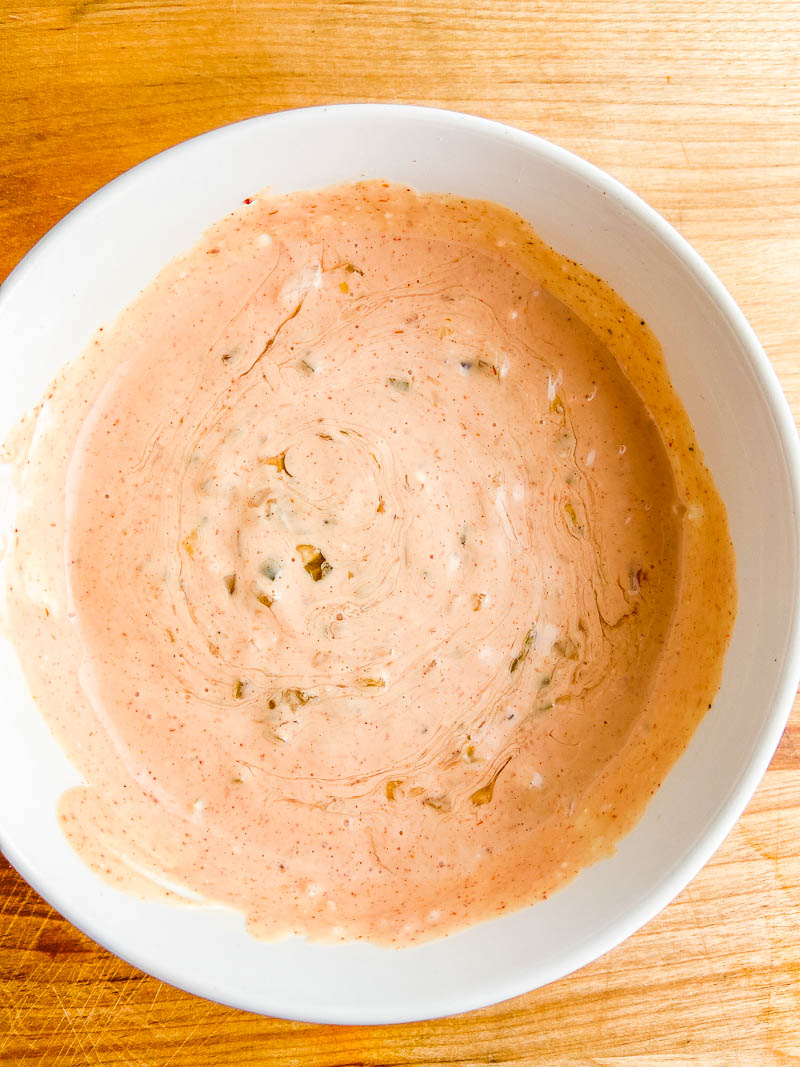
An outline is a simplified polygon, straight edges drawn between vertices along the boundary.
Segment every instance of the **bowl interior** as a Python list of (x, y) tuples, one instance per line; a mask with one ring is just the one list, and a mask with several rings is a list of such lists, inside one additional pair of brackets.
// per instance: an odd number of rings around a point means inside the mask
[(6, 368), (0, 402), (0, 436), (35, 402), (59, 366), (79, 352), (96, 327), (119, 311), (174, 254), (191, 245), (207, 225), (268, 184), (277, 193), (363, 177), (387, 177), (419, 188), (496, 200), (518, 211), (556, 248), (604, 277), (648, 322), (662, 343), (674, 384), (684, 402), (728, 510), (738, 560), (739, 612), (719, 696), (639, 824), (613, 857), (594, 866), (547, 902), (426, 946), (397, 953), (368, 945), (313, 946), (297, 939), (271, 945), (248, 938), (239, 917), (221, 909), (180, 908), (126, 897), (100, 883), (74, 855), (55, 824), (56, 800), (78, 778), (33, 707), (13, 651), (0, 640), (0, 668), (4, 682), (0, 760), (0, 842), (9, 859), (54, 906), (103, 945), (158, 977), (196, 993), (251, 1010), (312, 1021), (349, 1022), (402, 1021), (437, 1016), (481, 1006), (544, 984), (595, 958), (643, 924), (688, 882), (730, 829), (766, 767), (788, 715), (799, 675), (796, 626), (798, 449), (791, 416), (769, 364), (741, 314), (711, 272), (668, 225), (631, 193), (584, 162), (534, 137), (479, 119), (432, 110), (376, 105), (358, 105), (283, 113), (230, 126), (174, 148), (117, 179), (73, 212), (35, 248), (5, 284), (0, 302), (0, 345)]

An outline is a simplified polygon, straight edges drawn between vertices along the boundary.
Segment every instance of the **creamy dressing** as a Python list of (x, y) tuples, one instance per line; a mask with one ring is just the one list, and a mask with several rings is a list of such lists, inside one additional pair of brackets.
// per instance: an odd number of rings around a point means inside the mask
[(714, 696), (735, 610), (734, 560), (724, 511), (648, 327), (603, 282), (546, 247), (522, 220), (501, 207), (372, 182), (279, 198), (263, 194), (209, 230), (194, 249), (174, 261), (59, 379), (5, 445), (21, 501), (6, 565), (6, 623), (40, 709), (86, 783), (63, 796), (59, 818), (74, 847), (106, 880), (142, 892), (161, 888), (242, 910), (255, 934), (413, 944), (541, 899), (613, 848), (641, 814)]

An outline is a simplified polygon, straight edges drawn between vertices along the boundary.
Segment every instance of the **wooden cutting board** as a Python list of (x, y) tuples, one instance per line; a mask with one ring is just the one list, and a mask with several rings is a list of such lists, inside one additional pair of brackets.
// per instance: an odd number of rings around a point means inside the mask
[[(1, 0), (0, 16), (0, 278), (67, 211), (120, 172), (163, 148), (224, 123), (277, 109), (354, 100), (405, 101), (465, 110), (515, 124), (572, 149), (619, 177), (672, 221), (719, 274), (756, 328), (798, 416), (800, 408), (800, 12), (794, 0), (537, 0), (219, 0)], [(738, 826), (701, 874), (658, 918), (606, 957), (554, 985), (493, 1008), (431, 1023), (393, 1027), (316, 1027), (251, 1016), (191, 997), (130, 968), (89, 941), (51, 910), (0, 858), (0, 1063), (66, 1067), (80, 1064), (197, 1065), (626, 1064), (787, 1064), (800, 1061), (800, 714), (796, 711), (770, 769)]]

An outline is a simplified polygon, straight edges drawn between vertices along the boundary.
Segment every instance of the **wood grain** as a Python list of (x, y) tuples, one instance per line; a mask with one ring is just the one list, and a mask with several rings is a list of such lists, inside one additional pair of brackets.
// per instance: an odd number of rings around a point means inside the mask
[[(65, 212), (118, 173), (167, 146), (226, 122), (282, 108), (358, 100), (398, 100), (467, 110), (532, 130), (584, 155), (628, 184), (673, 222), (711, 264), (747, 314), (773, 361), (796, 415), (800, 417), (800, 14), (795, 0), (564, 0), (327, 0), (77, 0), (0, 0), (0, 279)], [(59, 917), (0, 859), (0, 1063), (65, 1066), (82, 1064), (203, 1065), (490, 1064), (790, 1064), (800, 1058), (800, 715), (796, 709), (770, 770), (740, 823), (704, 871), (657, 919), (609, 955), (563, 981), (503, 1005), (451, 1019), (399, 1027), (315, 1027), (259, 1018), (201, 1001), (151, 979), (104, 952)]]

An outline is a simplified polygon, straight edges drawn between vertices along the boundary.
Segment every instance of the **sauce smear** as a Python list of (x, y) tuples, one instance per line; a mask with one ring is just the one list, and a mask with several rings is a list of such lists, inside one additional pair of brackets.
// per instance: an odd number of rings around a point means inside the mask
[(735, 612), (734, 560), (725, 514), (651, 332), (605, 283), (544, 245), (521, 219), (500, 206), (371, 182), (282, 197), (260, 196), (210, 229), (196, 247), (174, 261), (54, 384), (48, 397), (6, 442), (19, 491), (18, 535), (6, 562), (7, 623), (40, 710), (87, 783), (63, 796), (59, 816), (73, 846), (105, 878), (128, 889), (179, 894), (240, 909), (255, 934), (410, 945), (542, 899), (613, 848), (638, 818), (714, 698)]

